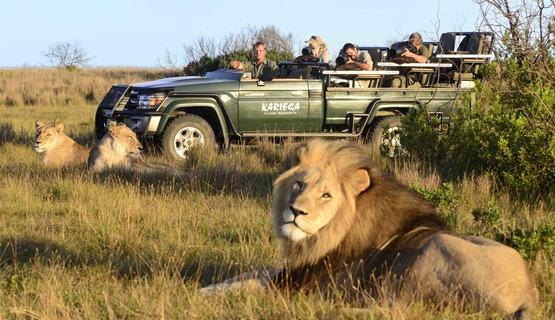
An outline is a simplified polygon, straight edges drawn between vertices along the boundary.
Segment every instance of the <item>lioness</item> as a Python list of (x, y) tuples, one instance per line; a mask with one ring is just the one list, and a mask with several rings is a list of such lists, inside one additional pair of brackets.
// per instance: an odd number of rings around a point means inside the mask
[(178, 174), (182, 174), (170, 166), (162, 163), (154, 162), (145, 162), (141, 157), (141, 152), (143, 148), (142, 144), (138, 139), (136, 133), (122, 123), (116, 124), (112, 124), (108, 127), (108, 131), (100, 141), (96, 147), (91, 150), (88, 162), (88, 166), (90, 170), (97, 172), (101, 171), (105, 169), (118, 167), (119, 168), (131, 169), (150, 173), (154, 171), (166, 170)]
[(291, 153), (287, 170), (275, 180), (272, 204), (274, 234), (280, 243), (286, 263), (285, 268), (248, 273), (202, 289), (205, 293), (234, 288), (286, 288), (317, 292), (364, 304), (368, 297), (386, 302), (409, 302), (418, 297), (441, 304), (462, 303), (479, 310), (492, 311), (522, 319), (530, 317), (529, 311), (537, 306), (539, 298), (533, 274), (519, 253), (509, 247), (483, 237), (460, 235), (449, 231), (445, 221), (436, 213), (434, 208), (412, 190), (381, 171), (370, 159), (362, 147), (348, 142), (315, 139), (303, 144)]
[(60, 123), (56, 125), (45, 125), (42, 121), (38, 120), (35, 123), (36, 131), (36, 135), (34, 143), (34, 150), (38, 153), (42, 153), (42, 158), (41, 160), (44, 165), (49, 167), (80, 166), (85, 166), (91, 149), (83, 146), (78, 143), (64, 133), (64, 125)]
[(112, 168), (117, 167), (130, 169), (132, 166), (132, 162), (138, 160), (143, 147), (141, 143), (138, 139), (136, 133), (122, 123), (115, 124), (111, 123), (108, 128), (108, 131), (99, 142), (97, 146), (91, 150), (88, 160), (88, 166), (90, 170), (98, 172), (108, 168)]

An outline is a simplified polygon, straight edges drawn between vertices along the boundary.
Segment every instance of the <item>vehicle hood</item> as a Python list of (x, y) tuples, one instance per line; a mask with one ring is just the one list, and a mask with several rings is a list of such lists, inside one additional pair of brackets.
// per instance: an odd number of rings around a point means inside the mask
[(212, 91), (218, 88), (218, 91), (238, 88), (240, 82), (236, 80), (208, 78), (197, 76), (185, 76), (183, 77), (178, 77), (166, 78), (153, 81), (137, 83), (132, 85), (133, 88), (154, 89), (173, 89), (174, 92), (188, 92), (195, 91), (195, 92), (207, 90)]

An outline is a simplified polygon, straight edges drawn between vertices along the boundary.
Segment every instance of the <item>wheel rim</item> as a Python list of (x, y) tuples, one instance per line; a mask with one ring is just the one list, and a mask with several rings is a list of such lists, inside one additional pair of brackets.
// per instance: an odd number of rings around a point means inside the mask
[(200, 130), (196, 128), (192, 127), (184, 127), (175, 135), (174, 140), (174, 149), (180, 157), (185, 158), (188, 151), (195, 146), (204, 146), (204, 137)]
[(400, 135), (398, 126), (388, 127), (384, 132), (382, 136), (382, 140), (381, 147), (382, 151), (389, 157), (393, 157), (400, 154), (402, 150)]

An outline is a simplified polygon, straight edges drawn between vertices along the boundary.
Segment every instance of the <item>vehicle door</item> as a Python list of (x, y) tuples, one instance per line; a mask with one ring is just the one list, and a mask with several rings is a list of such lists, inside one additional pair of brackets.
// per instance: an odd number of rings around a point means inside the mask
[(238, 123), (239, 131), (244, 133), (249, 132), (296, 132), (303, 131), (307, 125), (310, 110), (308, 87), (308, 81), (305, 79), (281, 79), (266, 81), (252, 80), (241, 80), (240, 86), (238, 107)]

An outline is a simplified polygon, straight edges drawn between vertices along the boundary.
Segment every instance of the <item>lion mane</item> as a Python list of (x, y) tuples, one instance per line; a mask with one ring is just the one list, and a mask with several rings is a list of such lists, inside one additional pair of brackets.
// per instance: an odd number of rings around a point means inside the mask
[(267, 288), (276, 287), (324, 293), (327, 297), (338, 297), (364, 305), (368, 299), (389, 302), (422, 298), (442, 305), (458, 301), (481, 310), (497, 312), (525, 320), (537, 305), (539, 299), (534, 277), (526, 263), (517, 251), (500, 243), (482, 237), (454, 234), (431, 205), (409, 188), (383, 172), (373, 162), (362, 146), (351, 142), (314, 139), (300, 145), (290, 154), (285, 171), (275, 180), (272, 203), (273, 229), (286, 262), (284, 268), (249, 273), (202, 289), (209, 292), (232, 288), (257, 286)]
[(85, 166), (91, 149), (79, 144), (64, 133), (64, 125), (60, 123), (56, 125), (46, 124), (39, 120), (35, 121), (36, 135), (34, 142), (34, 149), (37, 153), (42, 154), (42, 162), (45, 166), (52, 167), (77, 166)]
[(97, 146), (91, 150), (88, 160), (88, 168), (93, 171), (97, 172), (111, 168), (118, 168), (131, 169), (134, 162), (139, 162), (141, 152), (143, 147), (136, 134), (128, 127), (122, 123), (115, 124), (111, 123), (108, 127), (108, 131), (99, 142)]

